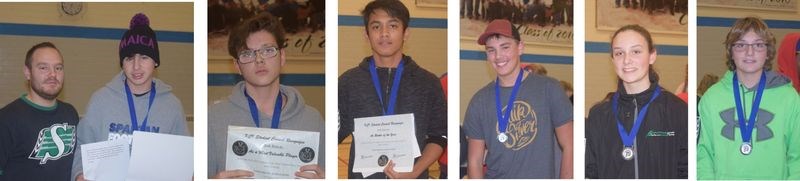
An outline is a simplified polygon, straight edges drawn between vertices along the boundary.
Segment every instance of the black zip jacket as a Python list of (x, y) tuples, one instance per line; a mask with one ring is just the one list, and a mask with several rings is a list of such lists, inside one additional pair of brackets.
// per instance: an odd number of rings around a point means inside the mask
[[(446, 148), (447, 116), (447, 108), (441, 83), (438, 77), (417, 65), (409, 56), (403, 56), (404, 62), (404, 70), (400, 82), (395, 110), (395, 114), (414, 113), (415, 127), (417, 139), (420, 149), (424, 149), (427, 143), (434, 143)], [(340, 126), (338, 136), (340, 143), (354, 131), (353, 124), (354, 118), (381, 116), (387, 105), (382, 105), (376, 93), (369, 71), (369, 62), (371, 57), (366, 57), (358, 66), (347, 71), (339, 77), (339, 93), (338, 98), (339, 122)], [(384, 101), (388, 104), (389, 94), (397, 68), (384, 68), (378, 67), (377, 72), (383, 95)], [(348, 171), (348, 178), (363, 178), (362, 173), (353, 173), (354, 144), (351, 144)], [(387, 178), (382, 172), (374, 174), (367, 178)], [(419, 175), (419, 178), (429, 178), (426, 171)]]
[[(622, 157), (623, 143), (618, 131), (617, 122), (612, 111), (612, 105), (611, 100), (605, 100), (592, 107), (586, 122), (586, 153), (585, 157), (586, 161), (585, 170), (586, 178), (602, 178), (606, 179), (613, 178), (617, 179), (622, 178), (629, 179), (633, 178), (652, 179), (686, 179), (688, 175), (688, 150), (687, 129), (688, 121), (687, 104), (670, 92), (661, 87), (661, 94), (650, 104), (635, 140), (634, 147), (635, 157), (631, 160), (626, 160)], [(618, 84), (619, 101), (618, 110), (618, 116), (626, 132), (630, 132), (637, 113), (650, 99), (658, 82), (658, 78), (651, 75), (651, 87), (639, 94), (627, 94), (621, 83)]]

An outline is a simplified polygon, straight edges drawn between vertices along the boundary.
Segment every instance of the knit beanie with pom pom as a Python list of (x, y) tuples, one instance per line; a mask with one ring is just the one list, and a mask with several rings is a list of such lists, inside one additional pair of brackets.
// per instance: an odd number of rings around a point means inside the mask
[(120, 67), (122, 67), (122, 62), (125, 57), (129, 57), (134, 55), (137, 53), (151, 57), (155, 62), (157, 68), (160, 65), (159, 50), (155, 32), (151, 29), (148, 17), (142, 13), (138, 13), (131, 18), (129, 29), (123, 35), (119, 45), (119, 49)]

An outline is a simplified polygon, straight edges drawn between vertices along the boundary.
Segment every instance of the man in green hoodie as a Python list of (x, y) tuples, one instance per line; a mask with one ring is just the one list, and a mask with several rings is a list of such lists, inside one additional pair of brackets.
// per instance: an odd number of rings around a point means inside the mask
[(775, 56), (775, 38), (762, 20), (752, 17), (746, 17), (735, 22), (725, 41), (728, 70), (720, 81), (708, 89), (698, 107), (701, 120), (699, 140), (697, 147), (697, 179), (800, 179), (800, 98), (788, 78), (770, 70)]

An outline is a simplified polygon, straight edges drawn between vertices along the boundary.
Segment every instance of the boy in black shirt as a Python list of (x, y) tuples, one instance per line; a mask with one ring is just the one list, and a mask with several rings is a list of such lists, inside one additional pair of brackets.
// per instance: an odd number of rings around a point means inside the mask
[[(339, 143), (354, 132), (354, 119), (375, 116), (393, 115), (390, 110), (396, 106), (396, 114), (402, 114), (413, 113), (414, 119), (416, 142), (421, 149), (421, 156), (415, 159), (412, 172), (397, 172), (391, 163), (384, 167), (384, 172), (369, 174), (353, 172), (355, 152), (355, 144), (351, 144), (350, 155), (348, 165), (348, 178), (352, 179), (359, 178), (399, 179), (428, 178), (428, 169), (442, 154), (447, 142), (446, 137), (447, 128), (446, 121), (447, 109), (441, 84), (437, 76), (421, 67), (409, 56), (402, 54), (402, 48), (409, 35), (408, 24), (410, 17), (408, 9), (399, 0), (376, 0), (367, 4), (362, 12), (365, 28), (365, 37), (369, 41), (372, 51), (372, 55), (364, 58), (358, 66), (350, 69), (339, 77), (339, 122), (341, 126), (338, 133)], [(393, 103), (392, 96), (396, 100), (395, 104), (389, 105)], [(377, 86), (383, 91), (376, 91)]]

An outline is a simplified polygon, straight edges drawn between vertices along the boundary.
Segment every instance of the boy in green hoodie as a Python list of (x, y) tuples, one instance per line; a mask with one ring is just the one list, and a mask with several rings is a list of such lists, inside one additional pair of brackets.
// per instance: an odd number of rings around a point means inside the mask
[(788, 78), (772, 71), (771, 64), (775, 56), (775, 39), (764, 22), (758, 18), (746, 17), (735, 22), (725, 41), (728, 70), (720, 81), (708, 89), (698, 106), (700, 117), (700, 131), (697, 149), (697, 178), (701, 180), (708, 179), (800, 179), (800, 119), (800, 98)]

